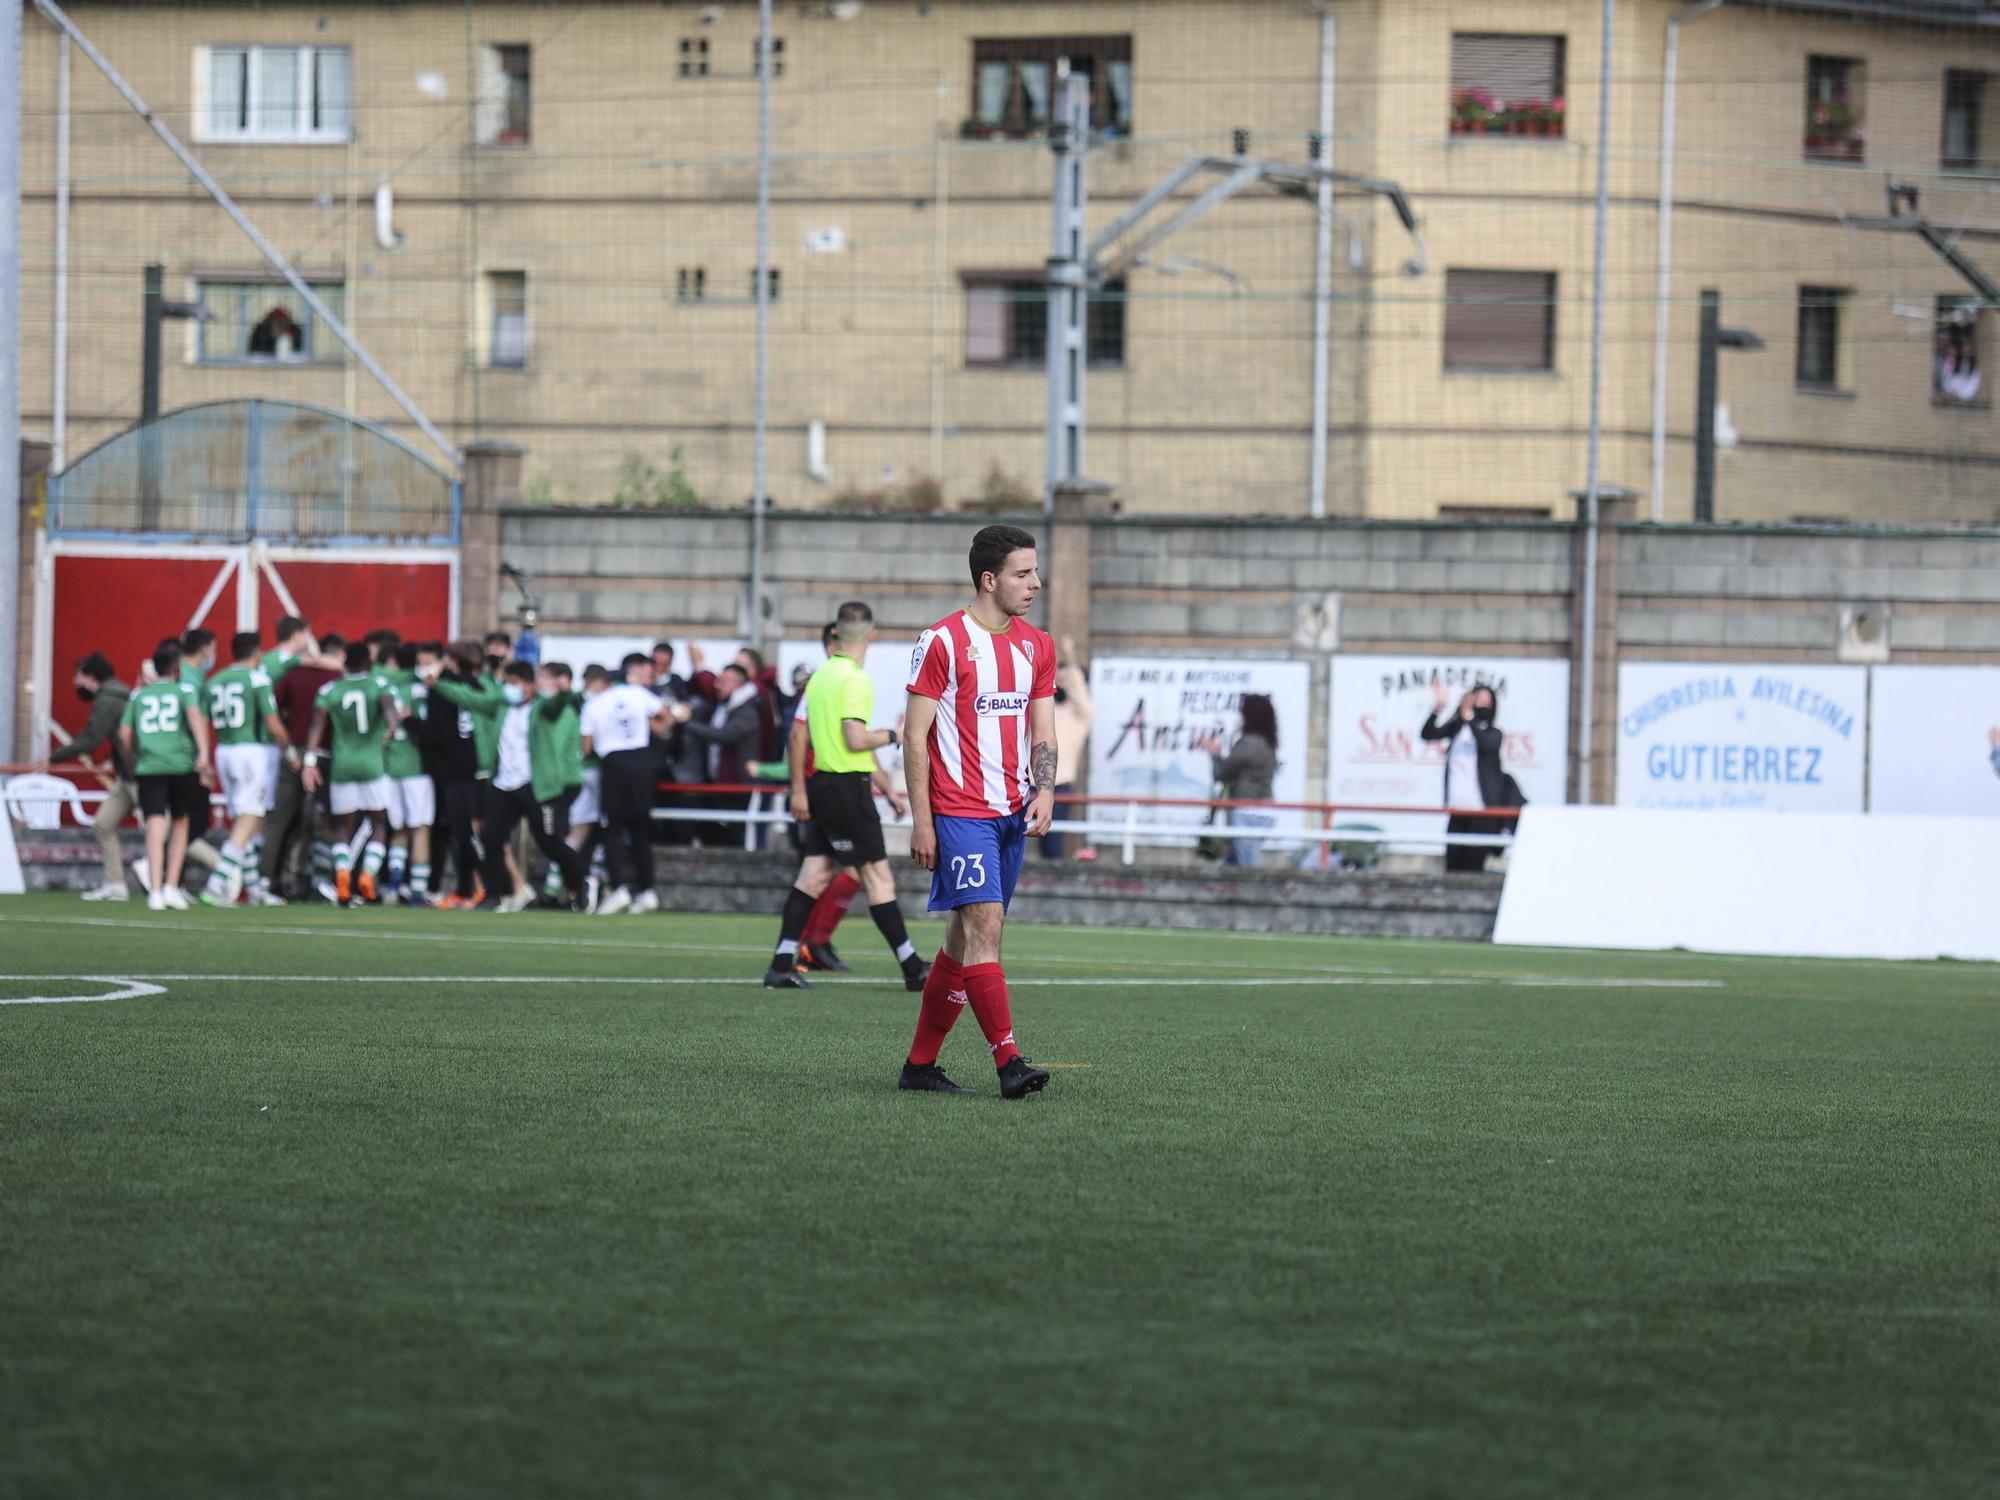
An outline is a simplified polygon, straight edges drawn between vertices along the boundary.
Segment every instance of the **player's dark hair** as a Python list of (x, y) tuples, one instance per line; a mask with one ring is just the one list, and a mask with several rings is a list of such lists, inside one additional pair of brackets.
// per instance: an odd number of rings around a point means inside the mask
[(975, 536), (969, 554), (969, 568), (976, 589), (986, 574), (999, 572), (1008, 557), (1017, 550), (1035, 548), (1036, 542), (1032, 535), (1019, 527), (995, 524), (984, 528)]
[(445, 653), (458, 671), (469, 677), (477, 677), (486, 661), (483, 645), (480, 641), (468, 638), (453, 643)]
[(390, 628), (379, 628), (368, 633), (366, 640), (370, 646), (378, 648), (385, 654), (393, 650), (401, 641), (400, 633)]
[(188, 630), (180, 640), (180, 648), (183, 654), (191, 656), (206, 648), (217, 640), (216, 633), (203, 627), (195, 627)]
[(509, 660), (504, 665), (500, 674), (506, 678), (532, 684), (536, 669), (533, 664), (518, 660)]
[(573, 677), (571, 666), (567, 662), (559, 661), (546, 661), (540, 664), (540, 670), (548, 672), (552, 676), (559, 678), (569, 678)]
[(243, 631), (235, 634), (231, 641), (232, 657), (233, 662), (243, 662), (255, 656), (262, 642), (259, 633), (255, 631)]
[(74, 671), (92, 678), (101, 684), (112, 680), (115, 676), (115, 668), (107, 656), (101, 652), (91, 652), (78, 660)]
[(353, 643), (347, 646), (344, 659), (346, 670), (349, 674), (366, 672), (374, 663), (368, 645), (365, 641)]
[(662, 640), (655, 643), (651, 648), (651, 654), (665, 653), (671, 662), (677, 654), (671, 642)]
[(838, 621), (830, 622), (823, 628), (821, 640), (823, 648), (830, 649), (833, 642), (837, 639), (839, 630)]
[(309, 628), (309, 622), (304, 618), (294, 615), (285, 615), (279, 619), (276, 625), (274, 639), (281, 643), (294, 637), (300, 632)]
[(586, 685), (600, 682), (608, 684), (612, 678), (609, 671), (600, 664), (591, 664), (586, 667), (582, 675), (582, 679)]
[(180, 662), (180, 653), (178, 647), (163, 644), (154, 651), (151, 659), (156, 674), (163, 680), (170, 680), (177, 674)]
[(650, 655), (645, 653), (633, 652), (624, 656), (621, 661), (620, 668), (621, 672), (628, 672), (635, 667), (643, 667), (652, 665)]
[(435, 639), (416, 643), (413, 649), (416, 653), (442, 657), (446, 654), (444, 645)]
[(330, 632), (318, 642), (323, 654), (339, 654), (344, 653), (348, 643), (344, 636), (336, 632)]
[(836, 614), (836, 627), (842, 643), (849, 646), (857, 646), (864, 642), (869, 632), (873, 628), (874, 618), (871, 608), (863, 601), (849, 601), (840, 605)]
[(761, 653), (754, 648), (746, 646), (740, 649), (738, 653), (739, 657), (747, 657), (751, 664), (749, 675), (756, 677), (762, 674), (765, 664)]
[(176, 671), (182, 654), (179, 639), (172, 637), (167, 637), (157, 643), (154, 654), (156, 660), (161, 653), (171, 653)]
[(398, 670), (407, 672), (414, 671), (417, 665), (420, 648), (416, 643), (399, 643), (393, 648), (392, 657)]
[(495, 630), (487, 633), (481, 643), (485, 646), (492, 646), (496, 644), (504, 650), (511, 649), (512, 643), (512, 637), (506, 632)]
[(1256, 734), (1264, 738), (1275, 752), (1278, 746), (1278, 732), (1273, 700), (1266, 694), (1246, 694), (1240, 700), (1243, 734)]

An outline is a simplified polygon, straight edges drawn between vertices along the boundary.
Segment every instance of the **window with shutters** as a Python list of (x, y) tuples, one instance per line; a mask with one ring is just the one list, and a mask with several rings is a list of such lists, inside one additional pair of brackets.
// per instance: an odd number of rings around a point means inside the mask
[(705, 300), (706, 273), (704, 267), (679, 267), (676, 274), (676, 300), (685, 303)]
[(1849, 389), (1846, 310), (1851, 293), (1845, 289), (1813, 286), (1800, 287), (1797, 320), (1796, 381), (1798, 389), (1817, 392), (1837, 392)]
[(1948, 70), (1946, 74), (1942, 122), (1941, 165), (1945, 170), (1962, 171), (1979, 170), (1988, 157), (1982, 139), (1984, 93), (1989, 75), (1976, 71)]
[(476, 108), (478, 138), (481, 145), (524, 146), (530, 141), (531, 51), (526, 44), (495, 44), (481, 48), (479, 90)]
[(1458, 33), (1452, 37), (1450, 128), (1457, 135), (1561, 136), (1565, 134), (1565, 37), (1558, 35)]
[[(1046, 284), (1036, 276), (1003, 272), (966, 272), (962, 277), (966, 292), (966, 329), (965, 364), (970, 367), (1041, 367), (1046, 360), (1048, 307)], [(1125, 358), (1126, 282), (1116, 277), (1089, 298), (1086, 315), (1086, 352), (1092, 368), (1123, 368)]]
[(348, 47), (260, 46), (211, 46), (198, 50), (196, 71), (197, 101), (193, 117), (197, 140), (220, 142), (330, 143), (347, 141), (351, 135), (351, 61)]
[(491, 271), (486, 273), (484, 291), (487, 304), (485, 364), (494, 369), (517, 369), (526, 367), (529, 347), (527, 277), (523, 271)]
[(683, 37), (679, 43), (679, 55), (678, 72), (681, 78), (704, 78), (709, 76), (709, 62), (710, 48), (708, 39), (704, 37)]
[(1810, 160), (1860, 163), (1865, 156), (1864, 102), (1866, 65), (1857, 59), (1815, 55), (1807, 59), (1803, 153)]
[[(344, 353), (338, 340), (324, 332), (310, 306), (288, 285), (276, 279), (225, 280), (199, 280), (196, 300), (202, 310), (196, 324), (196, 358), (202, 363), (304, 364), (338, 362)], [(335, 317), (344, 317), (344, 287), (338, 282), (310, 282), (315, 294)]]
[(1933, 401), (1940, 406), (1990, 406), (1990, 394), (1984, 391), (1980, 357), (1982, 345), (1987, 342), (1992, 313), (1982, 308), (1977, 298), (1960, 295), (1947, 295), (1936, 298), (1933, 376)]
[(1003, 139), (1038, 135), (1047, 129), (1052, 106), (1054, 82), (1063, 61), (1072, 75), (1084, 77), (1090, 89), (1092, 129), (1103, 136), (1119, 136), (1131, 133), (1133, 99), (1132, 42), (1129, 35), (987, 39), (974, 41), (972, 89), (973, 112), (960, 132), (969, 139)]
[(1447, 370), (1479, 373), (1544, 372), (1553, 370), (1556, 273), (1541, 272), (1447, 269), (1443, 367)]

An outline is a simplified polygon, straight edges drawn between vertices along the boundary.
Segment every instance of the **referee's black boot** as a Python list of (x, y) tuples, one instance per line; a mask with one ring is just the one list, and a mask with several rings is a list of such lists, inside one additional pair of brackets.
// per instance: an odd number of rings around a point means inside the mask
[(1050, 1080), (1049, 1072), (1032, 1066), (1025, 1057), (1017, 1055), (998, 1069), (1002, 1096), (1007, 1099), (1019, 1099), (1044, 1088)]
[(804, 990), (813, 988), (796, 968), (784, 969), (771, 968), (766, 971), (762, 981), (764, 987), (775, 989), (795, 989)]
[(954, 1094), (969, 1094), (974, 1091), (960, 1086), (948, 1078), (937, 1064), (919, 1065), (906, 1060), (897, 1083), (898, 1090), (939, 1092)]

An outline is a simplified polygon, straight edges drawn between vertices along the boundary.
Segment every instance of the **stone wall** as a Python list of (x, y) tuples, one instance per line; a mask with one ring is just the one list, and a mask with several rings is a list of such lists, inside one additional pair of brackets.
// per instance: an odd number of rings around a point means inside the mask
[[(1581, 522), (1446, 523), (1135, 520), (1108, 515), (1100, 497), (1080, 497), (1048, 517), (1015, 518), (1042, 538), (1051, 620), (1076, 637), (1082, 653), (1289, 656), (1313, 662), (1308, 785), (1323, 781), (1326, 672), (1324, 623), (1343, 652), (1458, 652), (1572, 659), (1572, 747), (1582, 715), (1580, 582), (1586, 533)], [(1616, 668), (1621, 660), (1843, 661), (1842, 611), (1862, 610), (1885, 623), (1892, 662), (2000, 664), (2000, 531), (1651, 526), (1634, 523), (1630, 497), (1606, 498), (1599, 539), (1593, 801), (1612, 797)], [(500, 516), (500, 554), (535, 579), (549, 633), (750, 635), (750, 522), (741, 512), (618, 513), (511, 509)], [(888, 635), (908, 637), (966, 601), (965, 548), (980, 516), (788, 513), (767, 520), (765, 641), (814, 638), (843, 598), (868, 598)]]

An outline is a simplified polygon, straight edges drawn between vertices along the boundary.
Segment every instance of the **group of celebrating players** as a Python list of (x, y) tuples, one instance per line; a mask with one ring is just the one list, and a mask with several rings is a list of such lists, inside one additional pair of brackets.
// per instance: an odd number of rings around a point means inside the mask
[[(691, 718), (688, 706), (653, 693), (653, 658), (635, 652), (613, 672), (593, 664), (576, 684), (567, 663), (508, 660), (505, 639), (410, 643), (383, 629), (351, 642), (288, 615), (268, 650), (254, 630), (231, 637), (229, 665), (217, 668), (217, 637), (204, 629), (161, 642), (129, 693), (98, 654), (77, 664), (77, 691), (95, 704), (90, 726), (54, 759), (86, 755), (114, 724), (116, 792), (97, 823), (109, 875), (90, 899), (125, 899), (115, 851), (116, 828), (134, 801), (145, 822), (146, 858), (137, 871), (152, 910), (187, 909), (182, 867), (191, 857), (212, 867), (199, 899), (210, 906), (284, 905), (280, 884), (289, 848), (310, 849), (312, 887), (327, 902), (520, 910), (537, 900), (511, 848), (522, 823), (547, 864), (543, 900), (605, 915), (657, 911), (651, 817), (661, 769), (657, 739)], [(1048, 831), (1056, 784), (1054, 641), (1025, 620), (1041, 588), (1033, 537), (1015, 527), (991, 526), (977, 534), (969, 557), (975, 600), (923, 633), (911, 665), (904, 751), (913, 861), (933, 874), (928, 908), (947, 917), (945, 942), (931, 963), (918, 957), (899, 910), (874, 791), (903, 805), (874, 755), (903, 741), (897, 729), (873, 729), (873, 688), (862, 664), (876, 628), (866, 603), (844, 604), (823, 637), (829, 660), (811, 677), (791, 725), (788, 765), (803, 857), (764, 984), (773, 989), (807, 989), (806, 969), (844, 969), (830, 935), (859, 890), (922, 1008), (899, 1088), (963, 1094), (937, 1065), (940, 1048), (962, 1009), (973, 1010), (1010, 1099), (1041, 1090), (1050, 1076), (1019, 1055), (1000, 955), (1002, 926), (1030, 838)], [(231, 821), (219, 848), (204, 841), (214, 791)]]

